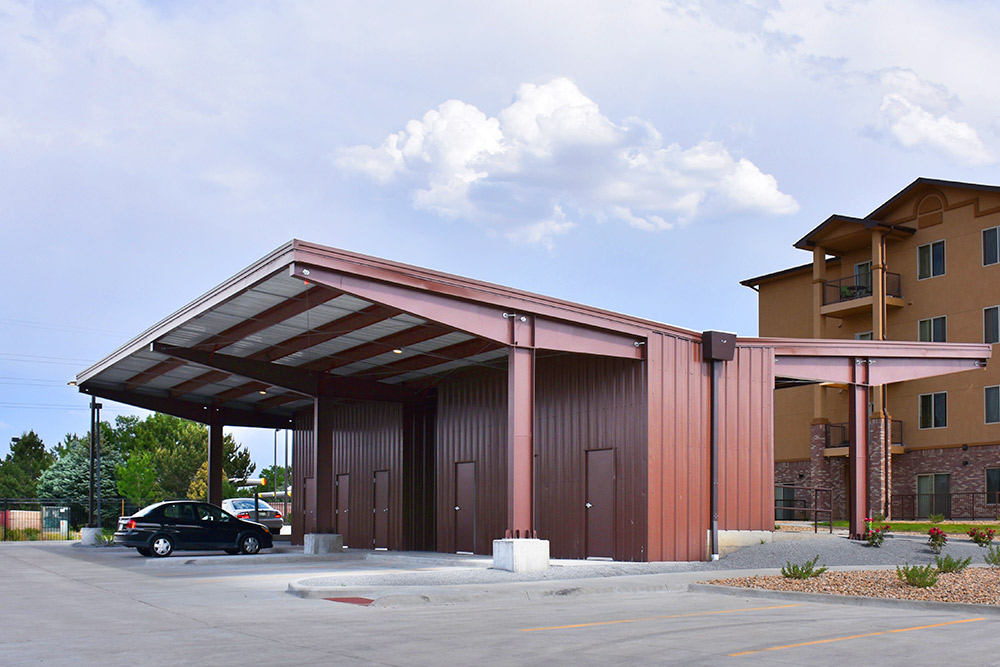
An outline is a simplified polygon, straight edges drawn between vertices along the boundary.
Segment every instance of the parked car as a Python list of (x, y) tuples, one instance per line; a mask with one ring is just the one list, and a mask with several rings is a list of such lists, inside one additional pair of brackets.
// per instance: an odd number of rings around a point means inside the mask
[(238, 518), (209, 503), (190, 501), (165, 501), (148, 506), (128, 517), (121, 517), (114, 538), (116, 544), (135, 548), (142, 556), (168, 557), (174, 550), (222, 550), (230, 554), (255, 554), (264, 548), (270, 548), (274, 545), (267, 526)]
[(251, 498), (230, 498), (222, 501), (222, 508), (240, 519), (255, 521), (268, 527), (272, 535), (279, 535), (284, 522), (282, 514), (263, 500), (257, 500), (257, 515), (255, 519), (255, 500)]

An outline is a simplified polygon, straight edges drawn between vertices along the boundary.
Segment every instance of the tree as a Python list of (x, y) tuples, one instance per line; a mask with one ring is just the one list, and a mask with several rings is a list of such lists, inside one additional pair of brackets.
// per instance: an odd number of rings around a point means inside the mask
[(258, 475), (267, 480), (267, 486), (265, 490), (279, 492), (285, 491), (285, 469), (283, 465), (279, 465), (276, 467), (272, 465), (260, 471)]
[[(208, 496), (208, 464), (207, 459), (198, 470), (187, 492), (187, 498), (194, 500), (206, 501)], [(223, 498), (229, 498), (243, 496), (248, 496), (246, 492), (230, 482), (225, 469), (222, 470), (222, 488)]]
[[(207, 463), (208, 429), (205, 425), (162, 414), (155, 414), (143, 420), (133, 416), (118, 416), (113, 427), (102, 422), (102, 438), (122, 453), (125, 460), (123, 465), (124, 493), (129, 497), (141, 497), (151, 501), (187, 497), (201, 465)], [(223, 439), (223, 468), (235, 477), (247, 476), (254, 466), (248, 451), (237, 443), (229, 434)], [(153, 470), (152, 481), (148, 470)]]
[(124, 465), (120, 465), (116, 470), (117, 480), (117, 487), (120, 494), (136, 505), (143, 506), (152, 502), (162, 499), (163, 493), (158, 484), (156, 472), (153, 466), (153, 456), (151, 452), (141, 451), (132, 454)]
[(44, 443), (33, 430), (25, 433), (11, 444), (11, 451), (0, 464), (0, 497), (13, 498), (37, 498), (37, 483), (41, 474), (51, 466), (56, 459), (54, 454), (46, 450)]
[[(89, 437), (82, 438), (69, 434), (65, 439), (60, 458), (44, 471), (38, 481), (37, 492), (39, 497), (64, 499), (82, 502), (87, 502), (89, 496), (90, 472), (90, 448)], [(100, 493), (102, 498), (117, 498), (116, 468), (122, 463), (118, 453), (111, 448), (102, 445), (100, 472)]]

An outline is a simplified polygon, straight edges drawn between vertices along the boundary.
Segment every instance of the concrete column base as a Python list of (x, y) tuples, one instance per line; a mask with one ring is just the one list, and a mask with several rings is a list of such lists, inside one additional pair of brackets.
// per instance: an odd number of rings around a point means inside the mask
[(85, 527), (81, 529), (81, 537), (80, 544), (86, 546), (99, 546), (103, 544), (102, 535), (102, 529), (98, 527)]
[(311, 555), (338, 553), (343, 550), (343, 538), (341, 534), (321, 533), (312, 533), (304, 535), (304, 554)]
[(513, 572), (535, 572), (548, 570), (549, 565), (549, 540), (506, 538), (493, 540), (493, 568)]

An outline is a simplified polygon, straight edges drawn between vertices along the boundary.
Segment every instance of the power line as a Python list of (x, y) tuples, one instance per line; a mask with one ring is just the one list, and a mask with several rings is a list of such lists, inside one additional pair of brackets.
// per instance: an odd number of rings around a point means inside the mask
[(128, 335), (121, 332), (92, 328), (82, 327), (57, 323), (51, 323), (17, 319), (0, 317), (0, 324), (5, 324), (50, 330), (90, 333), (94, 333), (119, 337)]
[[(90, 411), (90, 404), (74, 405), (44, 404), (27, 403), (0, 402), (0, 407), (5, 407), (23, 409), (69, 410)], [(124, 408), (102, 408), (102, 411), (120, 412), (127, 411)]]

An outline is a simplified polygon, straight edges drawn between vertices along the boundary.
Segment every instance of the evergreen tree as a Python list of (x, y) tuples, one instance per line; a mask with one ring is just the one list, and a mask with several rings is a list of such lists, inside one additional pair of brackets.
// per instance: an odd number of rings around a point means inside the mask
[[(66, 499), (85, 503), (89, 496), (90, 472), (90, 448), (89, 437), (81, 438), (74, 435), (67, 435), (62, 449), (63, 453), (40, 477), (37, 487), (38, 497)], [(122, 461), (115, 449), (102, 445), (102, 452), (100, 470), (100, 492), (102, 498), (118, 498), (116, 469)]]
[(37, 482), (41, 474), (51, 466), (56, 459), (54, 454), (46, 450), (43, 442), (33, 430), (25, 433), (11, 444), (11, 451), (0, 463), (0, 497), (11, 498), (37, 498)]

